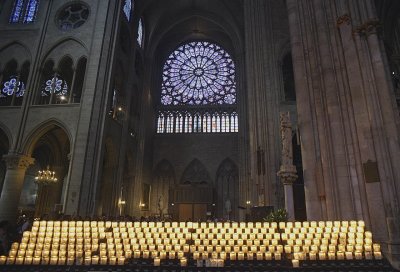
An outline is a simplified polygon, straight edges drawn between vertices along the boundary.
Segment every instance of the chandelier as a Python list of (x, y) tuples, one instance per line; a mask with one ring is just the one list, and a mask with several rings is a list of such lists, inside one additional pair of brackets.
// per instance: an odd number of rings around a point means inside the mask
[(50, 171), (49, 165), (48, 167), (47, 165), (47, 170), (40, 170), (39, 169), (38, 174), (35, 178), (35, 183), (43, 185), (49, 185), (57, 183), (58, 180), (57, 179), (55, 176), (55, 171)]

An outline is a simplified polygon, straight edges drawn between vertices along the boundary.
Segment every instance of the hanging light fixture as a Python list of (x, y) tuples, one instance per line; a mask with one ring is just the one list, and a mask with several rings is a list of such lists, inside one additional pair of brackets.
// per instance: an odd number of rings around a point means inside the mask
[(35, 183), (42, 185), (49, 185), (57, 183), (58, 179), (55, 176), (55, 171), (51, 171), (49, 166), (47, 166), (47, 170), (39, 170), (37, 175), (35, 178)]

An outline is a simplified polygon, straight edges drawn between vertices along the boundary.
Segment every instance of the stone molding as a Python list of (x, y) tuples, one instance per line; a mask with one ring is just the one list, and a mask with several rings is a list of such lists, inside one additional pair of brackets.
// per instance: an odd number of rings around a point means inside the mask
[(8, 170), (12, 170), (21, 169), (26, 170), (30, 165), (34, 163), (35, 159), (31, 157), (25, 155), (19, 154), (8, 154), (3, 156), (3, 160), (6, 162), (7, 168)]
[(346, 25), (350, 25), (351, 23), (351, 16), (349, 14), (345, 14), (343, 15), (339, 17), (338, 16), (337, 23), (336, 22), (338, 28), (339, 27)]

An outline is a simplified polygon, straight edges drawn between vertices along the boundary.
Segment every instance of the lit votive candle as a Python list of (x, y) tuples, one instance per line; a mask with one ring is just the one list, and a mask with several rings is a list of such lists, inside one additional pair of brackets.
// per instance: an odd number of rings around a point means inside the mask
[(158, 257), (154, 259), (154, 266), (160, 266), (160, 261), (161, 263), (160, 257), (159, 259)]
[(293, 269), (294, 268), (299, 268), (299, 260), (293, 259), (295, 260), (292, 260)]
[(263, 253), (261, 252), (257, 252), (256, 255), (256, 259), (259, 260), (263, 260)]
[(186, 267), (187, 265), (187, 260), (184, 256), (183, 258), (180, 258), (180, 266), (182, 267)]
[(234, 252), (230, 252), (229, 256), (230, 258), (230, 260), (236, 260), (236, 253)]
[(373, 243), (373, 251), (376, 252), (380, 252), (381, 251), (380, 248), (380, 244), (375, 243), (374, 245)]
[(357, 260), (361, 260), (362, 258), (362, 252), (360, 251), (356, 251), (355, 254), (355, 259)]
[(375, 251), (374, 254), (374, 258), (377, 260), (381, 260), (382, 258), (382, 253), (379, 251)]
[(238, 259), (239, 261), (243, 261), (244, 259), (244, 254), (246, 253), (242, 252), (238, 252)]
[(315, 261), (317, 259), (316, 256), (316, 252), (312, 251), (309, 253), (309, 259)]
[(326, 260), (326, 253), (324, 252), (319, 252), (318, 255), (319, 260)]

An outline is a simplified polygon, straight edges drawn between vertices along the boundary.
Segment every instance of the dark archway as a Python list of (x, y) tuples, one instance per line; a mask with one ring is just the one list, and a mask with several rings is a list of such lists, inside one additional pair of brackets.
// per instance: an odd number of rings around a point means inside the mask
[(238, 169), (236, 165), (233, 161), (229, 159), (225, 159), (220, 165), (217, 172), (215, 190), (216, 188), (216, 217), (220, 218), (232, 220), (238, 217), (238, 210), (237, 210), (239, 198), (239, 190), (238, 179), (239, 173)]
[[(55, 216), (62, 212), (62, 193), (64, 181), (68, 178), (70, 146), (71, 146), (69, 135), (62, 127), (52, 124), (42, 126), (43, 129), (38, 129), (35, 133), (30, 136), (32, 140), (29, 145), (29, 154), (35, 159), (35, 163), (28, 168), (26, 174), (19, 204), (19, 209), (26, 213), (33, 213), (37, 216)], [(39, 170), (45, 170), (48, 169), (55, 172), (55, 176), (58, 180), (57, 183), (49, 185), (35, 183), (35, 176), (37, 176)]]

